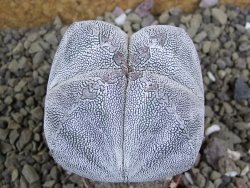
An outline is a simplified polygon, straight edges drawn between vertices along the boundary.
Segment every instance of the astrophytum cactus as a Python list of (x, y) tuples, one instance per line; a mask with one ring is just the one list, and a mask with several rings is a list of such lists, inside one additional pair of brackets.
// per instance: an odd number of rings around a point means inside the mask
[(95, 181), (110, 182), (140, 182), (156, 180), (181, 173), (191, 168), (195, 161), (202, 143), (204, 128), (204, 92), (200, 65), (198, 55), (191, 39), (183, 29), (171, 26), (162, 25), (145, 27), (130, 37), (119, 28), (103, 21), (82, 21), (73, 23), (65, 33), (56, 52), (49, 77), (45, 102), (44, 133), (49, 148), (55, 161), (66, 170)]

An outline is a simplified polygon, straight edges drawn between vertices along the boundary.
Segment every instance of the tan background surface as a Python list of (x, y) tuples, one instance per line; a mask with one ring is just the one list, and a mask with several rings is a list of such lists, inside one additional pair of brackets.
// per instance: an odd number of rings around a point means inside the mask
[[(89, 19), (93, 19), (97, 16), (102, 15), (106, 11), (111, 11), (117, 6), (119, 6), (125, 10), (125, 9), (134, 7), (139, 4), (143, 0), (0, 0), (0, 28), (11, 27), (11, 28), (24, 27), (32, 27), (36, 26), (53, 21), (56, 15), (59, 15), (65, 23), (68, 23), (77, 20)], [(178, 6), (186, 12), (190, 12), (198, 6), (199, 0), (156, 0), (153, 9), (153, 14), (158, 14), (163, 11), (172, 7)], [(241, 6), (245, 6), (250, 4), (250, 0), (221, 0), (221, 4), (228, 3), (233, 3)]]

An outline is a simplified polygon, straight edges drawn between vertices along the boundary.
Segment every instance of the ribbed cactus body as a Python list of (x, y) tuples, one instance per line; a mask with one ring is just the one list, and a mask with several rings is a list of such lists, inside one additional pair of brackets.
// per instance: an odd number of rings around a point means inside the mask
[(202, 142), (204, 129), (204, 92), (199, 60), (196, 50), (192, 41), (183, 29), (171, 26), (150, 26), (142, 29), (134, 34), (129, 38), (120, 28), (101, 21), (81, 21), (73, 24), (69, 27), (62, 39), (55, 55), (49, 78), (45, 103), (44, 132), (49, 147), (52, 152), (54, 160), (64, 168), (69, 171), (96, 181), (111, 182), (135, 182), (152, 181), (168, 176), (172, 176), (187, 170), (193, 166)]

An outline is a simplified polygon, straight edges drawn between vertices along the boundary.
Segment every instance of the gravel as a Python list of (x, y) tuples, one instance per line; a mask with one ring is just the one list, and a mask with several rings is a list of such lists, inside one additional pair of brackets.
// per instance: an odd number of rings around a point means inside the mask
[[(97, 20), (103, 20), (117, 25), (130, 36), (143, 27), (151, 25), (161, 24), (174, 25), (185, 29), (193, 40), (200, 58), (204, 84), (205, 96), (205, 129), (206, 133), (200, 153), (194, 166), (182, 176), (181, 187), (194, 188), (245, 188), (250, 187), (250, 99), (250, 29), (245, 28), (246, 22), (249, 21), (250, 8), (241, 9), (232, 5), (222, 6), (216, 5), (218, 1), (202, 1), (202, 6), (192, 14), (186, 14), (177, 8), (165, 11), (160, 15), (153, 15), (150, 11), (153, 5), (153, 0), (147, 0), (134, 10), (123, 10), (118, 7), (112, 12), (107, 12), (102, 16), (98, 16)], [(44, 99), (46, 92), (46, 86), (53, 58), (58, 45), (68, 26), (62, 23), (59, 17), (56, 17), (54, 23), (31, 29), (6, 29), (0, 31), (0, 154), (0, 187), (7, 188), (13, 187), (30, 188), (48, 187), (61, 188), (68, 188), (83, 187), (83, 182), (79, 176), (67, 172), (55, 163), (48, 150), (43, 133), (43, 119)], [(141, 183), (131, 183), (129, 187), (164, 187), (164, 182), (160, 180), (155, 182)], [(97, 182), (91, 182), (97, 187), (126, 187), (126, 184), (112, 184)]]

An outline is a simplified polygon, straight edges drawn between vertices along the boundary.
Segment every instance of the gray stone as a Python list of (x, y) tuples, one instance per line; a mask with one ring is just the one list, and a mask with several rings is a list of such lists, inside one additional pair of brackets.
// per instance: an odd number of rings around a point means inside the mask
[(235, 122), (234, 125), (234, 127), (238, 129), (238, 130), (242, 130), (243, 131), (249, 129), (250, 129), (250, 122)]
[(32, 43), (29, 49), (29, 53), (31, 54), (43, 51), (43, 50), (39, 42), (40, 41), (36, 41)]
[(67, 30), (69, 26), (63, 26), (60, 31), (60, 34), (63, 36)]
[(234, 161), (231, 159), (227, 157), (223, 157), (219, 159), (218, 164), (218, 168), (221, 173), (224, 174), (228, 172), (237, 172), (238, 174), (240, 173), (240, 169), (236, 166)]
[(84, 186), (83, 185), (83, 182), (80, 176), (79, 176), (75, 174), (74, 174), (70, 176), (69, 179), (71, 182), (76, 184), (80, 187)]
[(214, 113), (211, 107), (207, 105), (205, 107), (205, 115), (206, 117), (210, 117), (210, 118), (214, 116)]
[(170, 16), (169, 17), (169, 12), (168, 11), (164, 11), (159, 17), (158, 20), (160, 24), (166, 24)]
[(215, 179), (214, 184), (215, 188), (219, 188), (222, 183), (223, 182), (221, 178), (216, 180)]
[(16, 129), (20, 128), (20, 125), (14, 121), (15, 120), (10, 119), (8, 125), (8, 129)]
[(207, 37), (207, 33), (205, 31), (201, 31), (201, 32), (197, 34), (194, 38), (194, 41), (197, 43), (199, 43)]
[(34, 90), (36, 98), (37, 97), (43, 97), (44, 96), (46, 91), (44, 85), (39, 85), (41, 86), (37, 86)]
[(209, 54), (211, 55), (215, 55), (218, 51), (220, 47), (220, 42), (217, 40), (213, 41), (212, 40), (210, 50)]
[(11, 175), (11, 180), (12, 182), (16, 180), (18, 177), (19, 173), (17, 169), (16, 168), (12, 170)]
[(105, 21), (110, 22), (114, 21), (115, 20), (115, 16), (110, 12), (106, 12), (105, 11), (104, 16)]
[(15, 87), (14, 90), (16, 92), (20, 92), (27, 83), (27, 81), (23, 79), (21, 79)]
[(202, 47), (203, 53), (208, 53), (210, 51), (211, 43), (210, 41), (205, 41), (203, 44), (203, 49)]
[(180, 20), (182, 24), (183, 23), (186, 25), (188, 25), (192, 18), (192, 15), (182, 15)]
[(211, 180), (213, 180), (213, 181), (217, 179), (221, 178), (221, 174), (220, 173), (216, 171), (212, 171), (211, 175), (210, 176)]
[(0, 128), (0, 140), (5, 140), (7, 137), (9, 133), (9, 129), (4, 129)]
[(15, 169), (18, 164), (17, 154), (16, 156), (15, 151), (9, 151), (11, 152), (7, 153), (5, 163), (4, 161), (4, 166), (10, 170), (13, 169)]
[(213, 18), (219, 22), (220, 24), (225, 25), (227, 21), (227, 16), (222, 9), (217, 8), (213, 8), (211, 13), (212, 13)]
[(33, 183), (29, 184), (29, 188), (37, 188), (40, 187), (38, 188), (42, 187), (41, 184), (40, 180), (39, 179), (38, 181), (36, 181)]
[(187, 31), (191, 38), (193, 38), (195, 36), (199, 29), (202, 22), (202, 18), (200, 14), (197, 14), (193, 15), (193, 16), (190, 22), (190, 26)]
[(235, 62), (236, 65), (234, 66), (237, 68), (241, 70), (247, 69), (246, 68), (246, 64), (247, 66), (245, 59), (241, 58), (238, 58)]
[(236, 79), (234, 91), (234, 97), (236, 100), (249, 99), (250, 97), (250, 88), (246, 82), (245, 84), (245, 81), (239, 78), (237, 79)]
[(7, 96), (4, 100), (4, 103), (10, 105), (13, 101), (12, 97), (11, 96)]
[(226, 64), (224, 60), (222, 59), (218, 59), (216, 62), (216, 63), (220, 69), (225, 69), (226, 68)]
[(220, 35), (222, 31), (221, 28), (216, 26), (212, 24), (208, 24), (210, 25), (207, 25), (205, 29), (208, 35), (208, 39), (211, 41), (217, 39)]
[(29, 188), (28, 183), (24, 177), (22, 176), (21, 175), (20, 182), (20, 188)]
[(25, 97), (23, 93), (18, 93), (16, 94), (15, 95), (15, 99), (17, 99), (18, 101), (22, 101), (26, 98)]
[(54, 20), (53, 25), (54, 25), (56, 30), (60, 29), (62, 26), (62, 22), (59, 16), (56, 16)]
[(52, 186), (56, 183), (55, 180), (49, 180), (43, 183), (45, 184), (41, 185), (44, 187), (54, 187)]
[(63, 185), (63, 188), (74, 188), (75, 187), (74, 184), (67, 184)]
[(34, 98), (31, 96), (29, 97), (25, 100), (25, 104), (29, 106), (32, 106), (34, 103)]
[(17, 130), (11, 130), (10, 134), (9, 135), (9, 142), (13, 145), (14, 145), (16, 141), (19, 136), (19, 134)]
[(4, 154), (3, 156), (0, 152), (0, 164), (3, 164), (5, 160)]
[(0, 149), (1, 153), (5, 154), (10, 151), (12, 150), (12, 148), (11, 144), (5, 142), (1, 142), (0, 145)]
[(247, 181), (248, 183), (249, 181), (242, 178), (236, 178), (235, 183), (237, 188), (249, 188), (249, 185), (247, 185)]
[(9, 64), (8, 68), (12, 73), (16, 73), (18, 69), (18, 63), (14, 58)]
[(55, 31), (51, 31), (53, 32), (50, 32), (45, 35), (44, 36), (44, 40), (54, 46), (58, 45), (58, 41), (56, 36), (56, 32)]
[(35, 169), (31, 166), (27, 164), (25, 164), (22, 170), (22, 173), (27, 181), (28, 181), (29, 184), (31, 184), (39, 180), (39, 177)]
[(221, 128), (221, 130), (218, 134), (219, 137), (225, 141), (226, 141), (226, 144), (224, 144), (228, 147), (230, 148), (228, 149), (234, 150), (234, 149), (233, 145), (236, 144), (240, 144), (242, 141), (240, 137), (229, 129), (228, 127), (223, 124), (220, 124)]
[(27, 41), (32, 42), (34, 42), (37, 38), (38, 40), (39, 34), (36, 32), (32, 33), (29, 33), (27, 39)]
[(216, 169), (217, 169), (217, 165), (218, 161), (221, 157), (223, 157), (227, 155), (227, 150), (226, 146), (225, 141), (222, 140), (217, 138), (214, 138), (207, 146), (204, 151), (205, 157), (208, 163), (209, 164)]
[(11, 116), (15, 122), (20, 123), (22, 122), (23, 118), (24, 118), (22, 114), (18, 112), (14, 113), (11, 113)]
[(39, 43), (42, 48), (46, 51), (47, 50), (53, 50), (50, 48), (50, 44), (42, 39), (40, 39)]
[(200, 187), (204, 187), (206, 182), (206, 180), (204, 176), (202, 174), (198, 173), (195, 180), (195, 184), (199, 186)]
[(131, 23), (129, 21), (125, 21), (125, 23), (123, 25), (123, 30), (126, 32), (132, 32)]
[(232, 114), (233, 113), (233, 109), (229, 103), (225, 102), (223, 102), (223, 106), (225, 110), (226, 113), (228, 114)]
[(36, 120), (42, 120), (43, 118), (43, 109), (39, 106), (35, 108), (30, 111), (32, 118)]
[(140, 18), (137, 14), (133, 13), (129, 13), (131, 14), (128, 14), (127, 19), (129, 22), (134, 23), (141, 23), (142, 20), (141, 17)]
[(154, 21), (154, 16), (150, 14), (148, 15), (147, 16), (143, 18), (141, 25), (143, 27), (150, 26)]
[(179, 16), (182, 12), (181, 8), (177, 7), (172, 7), (174, 8), (170, 8), (169, 13), (174, 16)]
[(242, 42), (239, 47), (239, 51), (243, 52), (248, 51), (250, 50), (250, 42), (248, 41), (244, 41), (246, 42)]
[(29, 65), (28, 61), (26, 57), (22, 56), (18, 61), (18, 69), (26, 69), (30, 66)]
[(3, 96), (3, 94), (7, 91), (8, 87), (9, 86), (4, 85), (0, 85), (0, 95)]
[(23, 129), (21, 133), (20, 137), (17, 143), (19, 147), (20, 151), (27, 143), (29, 143), (32, 137), (32, 132), (28, 129)]
[(233, 20), (237, 18), (238, 14), (238, 12), (234, 10), (227, 10), (227, 15), (229, 19), (229, 20)]
[(53, 166), (50, 172), (51, 179), (52, 177), (54, 180), (58, 180), (59, 174), (59, 172), (56, 166)]
[(141, 28), (139, 23), (134, 23), (136, 24), (132, 24), (132, 26), (133, 30), (137, 31), (141, 29), (139, 28)]
[(34, 137), (34, 141), (39, 142), (40, 140), (40, 134), (36, 133), (35, 133)]
[(62, 188), (61, 184), (57, 183), (54, 185), (54, 188)]
[(20, 41), (13, 50), (12, 52), (13, 54), (17, 54), (21, 52), (23, 52), (21, 51), (25, 48), (24, 47), (23, 45)]
[(45, 52), (43, 51), (36, 53), (33, 58), (33, 68), (35, 69), (39, 67), (44, 60), (45, 56)]
[(205, 188), (214, 188), (214, 184), (210, 181), (208, 180), (205, 185)]

